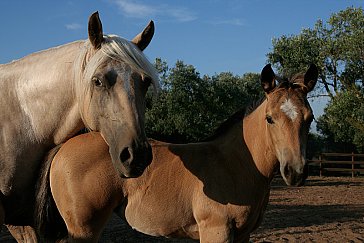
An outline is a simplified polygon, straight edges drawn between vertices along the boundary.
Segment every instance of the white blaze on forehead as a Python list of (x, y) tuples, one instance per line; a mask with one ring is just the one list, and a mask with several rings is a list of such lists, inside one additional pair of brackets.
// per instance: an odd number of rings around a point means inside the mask
[(280, 107), (280, 108), (292, 121), (295, 120), (298, 114), (296, 110), (296, 106), (290, 101), (292, 100), (287, 99)]

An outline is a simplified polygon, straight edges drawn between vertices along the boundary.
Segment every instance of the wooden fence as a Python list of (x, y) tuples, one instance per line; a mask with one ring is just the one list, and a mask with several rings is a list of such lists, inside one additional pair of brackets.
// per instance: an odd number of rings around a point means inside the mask
[(307, 160), (309, 168), (309, 174), (313, 174), (310, 171), (319, 169), (319, 175), (322, 176), (323, 174), (328, 175), (335, 173), (351, 173), (351, 176), (359, 175), (364, 172), (364, 154), (344, 153), (321, 153), (317, 159)]

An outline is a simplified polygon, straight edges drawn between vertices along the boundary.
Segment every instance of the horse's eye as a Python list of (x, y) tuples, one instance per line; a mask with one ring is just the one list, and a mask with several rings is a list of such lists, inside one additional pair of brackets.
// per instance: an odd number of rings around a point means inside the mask
[(266, 116), (266, 121), (270, 124), (274, 124), (273, 118), (269, 115)]
[(97, 77), (93, 77), (92, 80), (95, 85), (95, 86), (99, 87), (103, 86), (103, 85), (102, 81), (98, 78)]

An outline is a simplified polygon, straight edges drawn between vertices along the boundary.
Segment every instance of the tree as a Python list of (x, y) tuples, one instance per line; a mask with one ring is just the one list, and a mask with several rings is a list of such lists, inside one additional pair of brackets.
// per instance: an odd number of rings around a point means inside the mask
[(248, 73), (240, 77), (228, 72), (217, 74), (211, 77), (206, 75), (201, 77), (199, 72), (191, 65), (186, 65), (182, 61), (178, 61), (173, 68), (169, 68), (166, 62), (156, 59), (156, 67), (160, 74), (161, 83), (162, 89), (158, 97), (153, 101), (150, 94), (148, 98), (146, 116), (146, 129), (148, 136), (166, 141), (177, 142), (183, 142), (200, 141), (211, 135), (218, 125), (239, 109), (247, 105), (252, 100), (262, 95), (259, 79), (259, 74)]
[(314, 63), (320, 68), (319, 80), (326, 94), (332, 98), (339, 92), (350, 88), (355, 85), (363, 86), (364, 82), (364, 16), (363, 9), (351, 7), (332, 15), (326, 24), (321, 20), (318, 20), (313, 29), (303, 29), (299, 35), (283, 36), (277, 39), (273, 39), (273, 51), (267, 55), (270, 62), (276, 66), (280, 73), (286, 76), (305, 70), (309, 64)]
[(210, 99), (210, 110), (213, 111), (214, 121), (215, 127), (222, 122), (231, 115), (241, 108), (246, 107), (254, 101), (257, 100), (264, 95), (260, 85), (260, 75), (256, 73), (247, 73), (240, 77), (241, 76), (234, 75), (230, 72), (222, 72), (211, 77), (211, 84), (212, 96)]
[(157, 99), (154, 101), (152, 106), (147, 106), (146, 117), (146, 128), (148, 135), (159, 139), (177, 142), (184, 142), (196, 140), (206, 134), (206, 127), (209, 123), (209, 110), (204, 106), (209, 102), (210, 92), (208, 80), (200, 78), (200, 75), (192, 65), (185, 65), (182, 61), (178, 61), (172, 69), (168, 68), (167, 64), (158, 59), (156, 61), (157, 70), (159, 70), (161, 78), (162, 89)]
[(362, 150), (364, 139), (364, 132), (363, 134), (364, 122), (363, 116), (364, 110), (363, 104), (364, 74), (364, 13), (362, 8), (349, 7), (345, 10), (332, 14), (327, 23), (319, 19), (313, 28), (303, 29), (299, 35), (283, 36), (273, 40), (273, 50), (267, 55), (270, 62), (274, 64), (281, 75), (289, 77), (295, 73), (305, 70), (310, 63), (314, 63), (320, 68), (319, 79), (320, 84), (317, 87), (315, 95), (326, 95), (330, 97), (330, 101), (325, 110), (325, 114), (318, 119), (317, 127), (327, 140), (331, 140), (338, 142), (355, 144), (358, 150)]
[(325, 109), (325, 114), (318, 119), (317, 125), (317, 129), (323, 134), (337, 142), (344, 142), (354, 144), (359, 152), (364, 152), (364, 92), (356, 89), (352, 89), (344, 92), (340, 92), (333, 98)]

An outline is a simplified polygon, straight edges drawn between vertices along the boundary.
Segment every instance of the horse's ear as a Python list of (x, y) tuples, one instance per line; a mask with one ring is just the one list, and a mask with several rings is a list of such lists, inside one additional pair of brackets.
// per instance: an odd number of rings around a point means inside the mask
[(315, 64), (311, 64), (309, 68), (306, 72), (304, 76), (304, 83), (307, 88), (307, 93), (313, 90), (317, 82), (318, 78), (318, 69), (316, 65)]
[(142, 32), (135, 36), (131, 42), (138, 46), (138, 48), (142, 51), (148, 46), (151, 41), (154, 34), (154, 29), (155, 31), (154, 25), (154, 21), (153, 23), (152, 19)]
[(261, 85), (265, 93), (270, 93), (276, 86), (275, 79), (275, 75), (271, 67), (271, 64), (267, 64), (262, 70), (261, 75)]
[(98, 12), (94, 12), (89, 18), (88, 27), (88, 33), (89, 39), (92, 45), (95, 49), (99, 49), (104, 39), (103, 38), (103, 33), (101, 20), (100, 20)]

